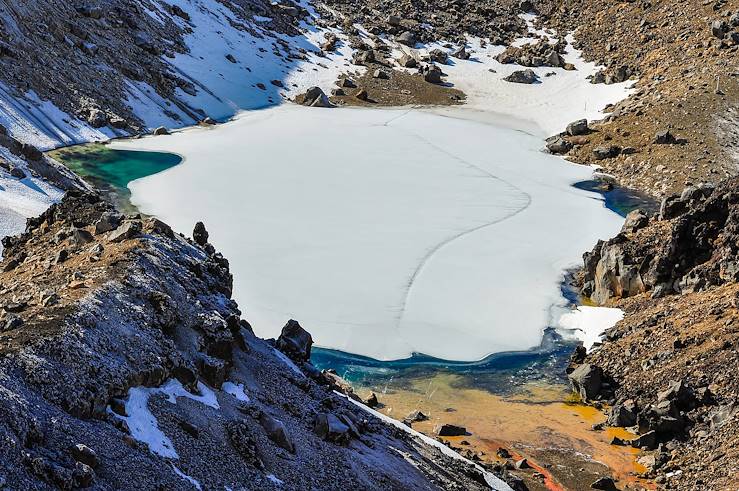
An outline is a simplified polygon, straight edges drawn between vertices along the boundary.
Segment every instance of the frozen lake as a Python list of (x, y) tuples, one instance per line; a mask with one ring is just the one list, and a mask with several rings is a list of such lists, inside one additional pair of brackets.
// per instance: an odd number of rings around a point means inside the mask
[(463, 108), (442, 111), (353, 109), (327, 110), (286, 105), (242, 114), (238, 119), (215, 128), (193, 128), (172, 135), (114, 143), (116, 149), (172, 152), (183, 156), (184, 162), (161, 173), (130, 182), (131, 200), (142, 212), (160, 217), (181, 232), (190, 234), (195, 221), (204, 220), (214, 245), (230, 260), (235, 283), (234, 295), (259, 336), (276, 337), (289, 317), (299, 320), (321, 346), (386, 360), (403, 358), (415, 352), (446, 359), (475, 360), (496, 352), (526, 349), (539, 344), (544, 327), (556, 324), (562, 300), (559, 289), (563, 269), (576, 264), (597, 239), (615, 235), (623, 220), (605, 207), (599, 195), (572, 188), (573, 183), (591, 178), (592, 171), (541, 152), (541, 139), (485, 121), (470, 120)]

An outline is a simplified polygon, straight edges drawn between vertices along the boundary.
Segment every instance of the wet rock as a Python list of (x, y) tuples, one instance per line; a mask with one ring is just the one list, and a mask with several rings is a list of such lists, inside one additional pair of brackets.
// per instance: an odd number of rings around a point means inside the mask
[(594, 489), (606, 491), (618, 491), (614, 481), (611, 477), (601, 477), (592, 483), (590, 487)]
[(313, 343), (312, 336), (307, 331), (303, 329), (297, 321), (293, 320), (289, 320), (282, 330), (281, 334), (277, 340), (277, 348), (296, 362), (310, 361), (311, 349)]
[(515, 71), (508, 76), (503, 78), (506, 82), (525, 84), (532, 84), (537, 83), (539, 79), (535, 72), (529, 68), (525, 70), (519, 70)]
[(568, 378), (574, 391), (578, 393), (583, 400), (587, 401), (596, 399), (600, 393), (602, 386), (602, 380), (603, 374), (601, 369), (595, 365), (587, 364), (583, 364), (574, 370), (572, 373), (568, 374)]
[(462, 436), (467, 435), (467, 430), (465, 427), (459, 426), (452, 424), (443, 424), (438, 428), (436, 432), (438, 436)]

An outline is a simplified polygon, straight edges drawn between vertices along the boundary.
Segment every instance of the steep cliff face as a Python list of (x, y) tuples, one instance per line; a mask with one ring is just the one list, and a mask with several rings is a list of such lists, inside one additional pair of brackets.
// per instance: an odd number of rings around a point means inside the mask
[(728, 368), (739, 365), (739, 290), (737, 268), (739, 241), (739, 180), (731, 179), (718, 185), (686, 189), (681, 195), (665, 198), (658, 217), (649, 218), (636, 211), (630, 216), (621, 234), (585, 255), (584, 292), (598, 302), (623, 308), (626, 313), (624, 320), (606, 332), (603, 344), (586, 357), (582, 351), (573, 358), (580, 365), (571, 375), (574, 385), (585, 390), (585, 398), (607, 402), (611, 405), (609, 426), (633, 426), (640, 436), (631, 442), (614, 440), (614, 444), (626, 444), (647, 450), (641, 460), (657, 483), (675, 489), (732, 489), (739, 478), (735, 464), (739, 458), (739, 384)]
[(334, 391), (337, 387), (332, 376), (321, 374), (306, 361), (311, 337), (291, 322), (277, 344), (256, 339), (231, 296), (231, 278), (227, 261), (208, 244), (204, 227), (197, 227), (194, 241), (181, 237), (159, 220), (121, 215), (93, 194), (72, 193), (38, 218), (30, 220), (24, 235), (6, 239), (1, 283), (0, 356), (0, 429), (4, 443), (0, 449), (0, 481), (7, 489), (271, 489), (490, 489), (508, 489), (503, 483), (473, 464), (453, 457), (405, 432), (384, 423)]

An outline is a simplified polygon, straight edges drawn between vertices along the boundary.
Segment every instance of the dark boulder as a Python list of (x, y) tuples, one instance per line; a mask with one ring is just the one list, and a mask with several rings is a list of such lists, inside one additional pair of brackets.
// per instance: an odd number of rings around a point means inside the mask
[(303, 329), (297, 321), (293, 320), (289, 320), (282, 330), (281, 334), (277, 340), (277, 348), (294, 360), (298, 362), (309, 361), (311, 354), (311, 348), (313, 343), (312, 336), (307, 331)]
[(437, 430), (437, 436), (462, 436), (467, 435), (467, 431), (465, 427), (463, 427), (451, 424), (442, 424)]
[(539, 79), (535, 72), (529, 68), (525, 70), (519, 70), (515, 71), (508, 76), (503, 78), (506, 82), (525, 84), (532, 84), (537, 83)]

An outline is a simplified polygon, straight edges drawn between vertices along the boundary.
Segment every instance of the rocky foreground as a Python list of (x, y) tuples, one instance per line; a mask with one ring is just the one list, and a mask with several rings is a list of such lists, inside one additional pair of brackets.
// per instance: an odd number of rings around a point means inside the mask
[(230, 295), (232, 280), (227, 260), (214, 250), (201, 223), (196, 227), (193, 240), (182, 237), (158, 220), (120, 214), (94, 194), (71, 191), (63, 201), (29, 222), (25, 234), (6, 238), (0, 285), (0, 435), (0, 486), (4, 489), (338, 489), (489, 489), (482, 470), (469, 462), (449, 457), (405, 432), (384, 423), (334, 391), (341, 388), (336, 376), (318, 371), (308, 362), (312, 339), (294, 320), (288, 323), (277, 342), (257, 339)]
[(614, 440), (613, 444), (633, 446), (645, 450), (640, 460), (648, 469), (647, 474), (666, 489), (735, 489), (739, 478), (739, 380), (732, 371), (739, 365), (739, 195), (739, 179), (734, 178), (715, 186), (688, 187), (681, 195), (664, 199), (659, 216), (650, 217), (636, 210), (628, 216), (622, 233), (609, 241), (600, 243), (584, 257), (583, 293), (600, 304), (618, 306), (626, 311), (625, 319), (607, 332), (603, 344), (587, 357), (583, 350), (573, 355), (573, 370), (569, 378), (584, 399), (610, 405), (609, 426), (633, 427), (640, 437), (632, 441)]

